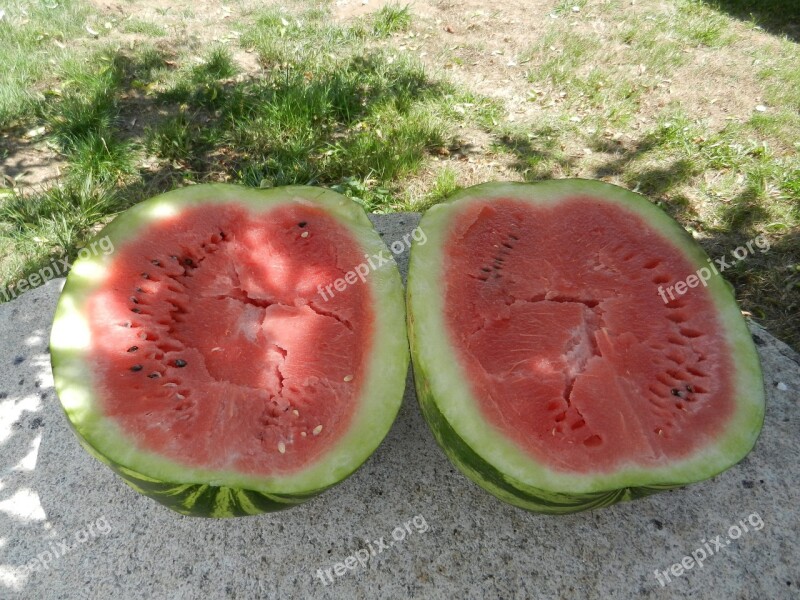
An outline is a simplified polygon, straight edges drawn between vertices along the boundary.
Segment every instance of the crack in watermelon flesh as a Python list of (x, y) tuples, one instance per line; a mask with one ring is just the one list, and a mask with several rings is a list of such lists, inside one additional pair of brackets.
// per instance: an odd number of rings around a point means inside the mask
[(709, 292), (700, 286), (665, 305), (657, 287), (671, 285), (697, 270), (678, 249), (637, 215), (582, 196), (562, 200), (557, 207), (538, 206), (512, 199), (472, 202), (454, 219), (445, 244), (445, 323), (485, 418), (530, 455), (558, 470), (573, 472), (609, 472), (625, 464), (652, 466), (683, 457), (710, 442), (734, 412), (730, 353)]
[(256, 215), (233, 203), (188, 209), (148, 227), (114, 254), (109, 276), (88, 301), (93, 361), (92, 378), (105, 415), (115, 420), (138, 447), (191, 466), (257, 475), (291, 473), (309, 464), (335, 445), (347, 430), (356, 409), (367, 364), (374, 316), (369, 286), (358, 284), (322, 303), (316, 287), (329, 284), (363, 259), (363, 251), (348, 230), (322, 209), (301, 204), (281, 205)]

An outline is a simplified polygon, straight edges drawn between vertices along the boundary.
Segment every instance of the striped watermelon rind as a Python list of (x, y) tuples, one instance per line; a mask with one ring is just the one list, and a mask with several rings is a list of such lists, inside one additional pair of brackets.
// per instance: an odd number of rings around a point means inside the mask
[[(214, 471), (185, 465), (138, 447), (115, 422), (104, 416), (93, 390), (91, 379), (91, 342), (83, 301), (102, 283), (114, 257), (113, 252), (81, 258), (73, 265), (57, 306), (50, 339), (51, 361), (56, 391), (69, 422), (83, 447), (121, 476), (132, 488), (185, 515), (212, 517), (229, 517), (278, 510), (302, 503), (345, 479), (367, 460), (387, 434), (401, 406), (409, 360), (403, 289), (397, 266), (392, 259), (371, 272), (366, 279), (375, 305), (375, 318), (371, 341), (372, 353), (358, 408), (348, 431), (320, 459), (296, 473), (265, 477), (227, 471)], [(225, 184), (206, 184), (183, 188), (149, 199), (125, 211), (96, 235), (96, 241), (107, 236), (117, 249), (160, 219), (198, 205), (211, 206), (215, 203), (238, 202), (258, 213), (292, 201), (321, 207), (348, 229), (367, 255), (392, 256), (359, 204), (333, 191), (306, 186), (292, 186), (263, 190)]]
[(426, 233), (426, 242), (412, 245), (407, 288), (408, 330), (417, 395), (423, 414), (436, 439), (452, 462), (470, 479), (503, 501), (536, 512), (559, 514), (595, 508), (708, 479), (738, 463), (753, 448), (764, 422), (765, 399), (761, 369), (754, 343), (728, 284), (717, 274), (707, 284), (732, 354), (735, 384), (735, 411), (723, 433), (687, 458), (656, 468), (644, 468), (633, 465), (607, 473), (578, 474), (558, 472), (532, 458), (484, 419), (453, 348), (443, 318), (444, 248), (449, 223), (469, 202), (511, 198), (548, 206), (570, 197), (587, 195), (616, 205), (645, 219), (648, 224), (671, 241), (694, 266), (708, 266), (708, 255), (678, 223), (644, 197), (614, 185), (590, 180), (571, 179), (530, 183), (487, 183), (464, 189), (425, 213), (419, 226)]

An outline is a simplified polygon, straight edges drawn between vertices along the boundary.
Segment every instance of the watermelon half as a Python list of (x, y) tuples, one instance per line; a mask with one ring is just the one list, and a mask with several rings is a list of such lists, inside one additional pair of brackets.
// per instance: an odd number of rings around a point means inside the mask
[(417, 392), (422, 411), (440, 446), (465, 475), (502, 500), (537, 512), (564, 513), (597, 507), (710, 478), (737, 463), (752, 449), (763, 424), (764, 392), (759, 362), (753, 342), (728, 285), (712, 268), (713, 263), (679, 224), (643, 197), (610, 184), (583, 180), (561, 180), (530, 184), (484, 184), (461, 191), (446, 202), (430, 209), (419, 223), (427, 241), (412, 247), (407, 296), (409, 334)]
[(79, 440), (90, 453), (111, 467), (136, 490), (183, 514), (216, 517), (246, 515), (285, 508), (307, 500), (350, 475), (372, 454), (387, 433), (401, 405), (408, 362), (403, 289), (397, 266), (362, 209), (353, 201), (328, 190), (299, 186), (260, 190), (228, 185), (199, 185), (170, 192), (134, 206), (110, 223), (89, 247), (114, 249), (85, 256), (74, 264), (58, 304), (50, 341), (56, 391)]

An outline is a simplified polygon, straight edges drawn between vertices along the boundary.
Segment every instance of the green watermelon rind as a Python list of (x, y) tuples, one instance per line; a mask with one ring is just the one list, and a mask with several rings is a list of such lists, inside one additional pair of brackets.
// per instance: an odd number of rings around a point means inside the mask
[(644, 197), (614, 185), (592, 180), (571, 179), (528, 183), (487, 183), (464, 189), (427, 211), (419, 223), (427, 241), (412, 245), (407, 288), (408, 329), (417, 395), (424, 416), (437, 440), (453, 463), (468, 477), (500, 499), (529, 510), (548, 513), (565, 513), (597, 507), (708, 479), (735, 465), (753, 448), (763, 425), (765, 402), (761, 368), (751, 335), (727, 283), (717, 274), (707, 284), (732, 352), (735, 383), (735, 411), (725, 430), (687, 458), (654, 468), (631, 465), (606, 473), (579, 474), (559, 472), (536, 460), (484, 420), (448, 336), (443, 319), (443, 247), (451, 217), (473, 201), (513, 198), (548, 205), (574, 196), (588, 196), (610, 202), (643, 218), (653, 228), (674, 244), (696, 268), (709, 265), (706, 253), (678, 223)]
[[(113, 260), (114, 253), (79, 259), (73, 266), (57, 305), (50, 341), (51, 359), (56, 391), (70, 423), (81, 443), (91, 454), (114, 469), (133, 488), (184, 514), (221, 517), (275, 510), (303, 502), (345, 479), (366, 461), (388, 433), (402, 402), (409, 359), (405, 322), (404, 294), (399, 272), (393, 259), (369, 273), (367, 278), (376, 312), (371, 342), (372, 351), (358, 409), (347, 432), (321, 458), (294, 474), (259, 476), (187, 466), (136, 446), (115, 421), (105, 417), (92, 390), (89, 330), (81, 302), (99, 285)], [(221, 202), (239, 202), (258, 213), (294, 201), (322, 207), (348, 230), (367, 255), (392, 256), (359, 204), (331, 190), (304, 186), (289, 186), (264, 190), (225, 184), (205, 184), (174, 190), (135, 205), (107, 225), (94, 239), (108, 236), (117, 250), (149, 225), (184, 208)]]

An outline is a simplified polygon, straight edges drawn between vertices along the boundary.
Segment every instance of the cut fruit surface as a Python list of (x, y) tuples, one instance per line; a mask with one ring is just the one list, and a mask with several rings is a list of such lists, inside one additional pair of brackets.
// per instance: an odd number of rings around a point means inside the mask
[(185, 188), (150, 200), (124, 213), (97, 236), (113, 241), (114, 252), (78, 260), (70, 274), (57, 310), (51, 341), (53, 368), (59, 397), (84, 446), (138, 489), (180, 512), (205, 516), (231, 516), (281, 508), (303, 501), (345, 478), (364, 462), (387, 433), (401, 402), (408, 359), (404, 327), (402, 285), (392, 260), (334, 295), (323, 291), (375, 253), (388, 253), (363, 211), (352, 201), (327, 190), (297, 186), (264, 191), (220, 185)]
[(440, 444), (463, 471), (497, 496), (526, 508), (550, 512), (575, 511), (710, 477), (736, 463), (752, 448), (763, 422), (764, 399), (758, 360), (746, 326), (727, 287), (699, 246), (668, 216), (640, 196), (607, 184), (576, 179), (530, 184), (486, 184), (465, 190), (446, 203), (432, 208), (420, 222), (428, 241), (412, 249), (408, 292), (409, 324), (415, 375), (421, 407)]

